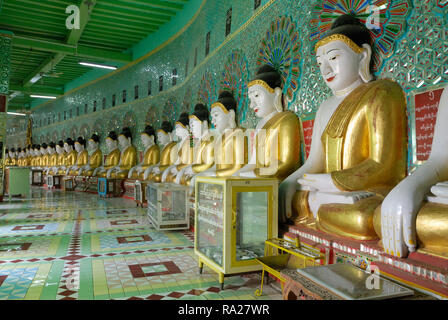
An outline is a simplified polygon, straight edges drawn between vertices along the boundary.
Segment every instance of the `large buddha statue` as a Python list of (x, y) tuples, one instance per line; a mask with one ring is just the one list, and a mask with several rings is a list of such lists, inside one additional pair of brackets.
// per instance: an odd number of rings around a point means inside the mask
[(31, 161), (32, 157), (30, 152), (31, 148), (31, 145), (28, 145), (25, 150), (25, 159), (24, 164), (25, 162), (25, 167), (27, 167), (31, 166)]
[(155, 131), (152, 126), (148, 125), (140, 135), (142, 143), (145, 148), (142, 162), (140, 163), (129, 171), (128, 176), (129, 179), (138, 179), (142, 180), (144, 178), (144, 174), (145, 170), (153, 168), (160, 160), (160, 151), (159, 147), (156, 143), (155, 136)]
[(40, 169), (44, 171), (49, 164), (49, 156), (47, 152), (48, 145), (46, 143), (42, 143), (40, 151), (41, 160), (40, 165)]
[(102, 151), (99, 148), (99, 137), (97, 134), (93, 134), (87, 143), (87, 148), (89, 152), (90, 150), (90, 155), (88, 159), (88, 163), (83, 166), (79, 169), (78, 174), (80, 176), (88, 176), (88, 177), (92, 176), (95, 169), (100, 167), (102, 163), (103, 159)]
[(55, 166), (51, 167), (50, 171), (49, 169), (49, 174), (54, 175), (58, 175), (59, 169), (61, 167), (65, 164), (65, 156), (64, 143), (61, 139), (56, 145), (55, 148), (57, 156), (57, 162)]
[(41, 159), (42, 159), (40, 151), (41, 146), (37, 144), (36, 143), (33, 147), (33, 152), (32, 165), (32, 169), (35, 170), (39, 169), (41, 164)]
[(48, 162), (47, 166), (44, 169), (44, 174), (48, 175), (51, 169), (57, 165), (57, 154), (55, 150), (55, 146), (56, 146), (54, 142), (50, 142), (47, 148)]
[(119, 164), (111, 169), (108, 170), (107, 175), (108, 178), (119, 179), (123, 179), (127, 178), (130, 169), (137, 164), (137, 152), (136, 148), (132, 144), (132, 135), (130, 129), (126, 127), (127, 128), (123, 128), (122, 133), (118, 137), (118, 141), (122, 150)]
[(169, 121), (163, 121), (160, 129), (157, 130), (157, 139), (159, 146), (161, 150), (160, 160), (155, 166), (146, 168), (143, 175), (143, 180), (152, 180), (156, 182), (161, 182), (161, 173), (171, 165), (173, 165), (177, 158), (177, 142), (173, 141), (173, 127)]
[(107, 148), (109, 152), (105, 160), (103, 165), (95, 169), (94, 170), (92, 175), (99, 177), (106, 178), (108, 170), (118, 165), (120, 158), (121, 153), (118, 147), (118, 139), (117, 135), (114, 131), (110, 131), (108, 135), (105, 140)]
[(10, 152), (8, 148), (6, 148), (5, 151), (5, 158), (4, 162), (5, 166), (11, 166), (11, 162), (12, 160), (10, 154)]
[(296, 170), (300, 164), (301, 145), (300, 134), (300, 123), (298, 118), (292, 111), (283, 111), (282, 98), (282, 79), (280, 73), (275, 69), (268, 65), (263, 65), (257, 72), (255, 77), (248, 85), (248, 94), (250, 101), (250, 107), (254, 110), (256, 115), (260, 120), (256, 127), (254, 141), (252, 149), (250, 162), (233, 175), (249, 178), (264, 177), (272, 177), (282, 180)]
[(18, 149), (18, 156), (17, 165), (20, 167), (24, 167), (25, 165), (24, 166), (25, 158), (25, 154), (24, 150), (20, 147)]
[(80, 169), (81, 168), (87, 164), (88, 160), (88, 152), (85, 148), (86, 142), (84, 138), (82, 137), (78, 137), (78, 138), (74, 145), (75, 149), (77, 153), (76, 164), (70, 167), (68, 175), (73, 176), (77, 176)]
[[(387, 253), (400, 257), (406, 257), (409, 252), (413, 252), (419, 247), (430, 253), (448, 257), (448, 191), (447, 187), (448, 173), (448, 127), (444, 125), (448, 117), (448, 86), (443, 91), (439, 104), (431, 152), (429, 158), (410, 175), (400, 182), (386, 197), (381, 206), (376, 209), (374, 220), (376, 233), (381, 236), (383, 248)], [(425, 196), (432, 193), (430, 201), (425, 201)]]
[(193, 150), (193, 163), (181, 168), (177, 174), (174, 182), (178, 184), (190, 185), (190, 181), (193, 176), (212, 167), (214, 163), (214, 138), (211, 133), (209, 128), (210, 114), (208, 108), (203, 104), (197, 104), (192, 115), (189, 116), (189, 124), (192, 135), (195, 142)]
[(396, 82), (389, 80), (378, 80), (374, 81), (370, 71), (372, 51), (370, 34), (366, 27), (356, 18), (350, 15), (343, 15), (336, 19), (329, 31), (316, 45), (316, 58), (325, 82), (333, 92), (332, 96), (321, 104), (317, 112), (314, 124), (310, 154), (304, 165), (284, 181), (280, 188), (280, 212), (284, 214), (283, 219), (291, 218), (295, 223), (315, 227), (325, 232), (358, 240), (369, 240), (377, 238), (373, 225), (373, 216), (375, 208), (383, 202), (384, 196), (406, 175), (406, 101), (402, 89)]
[[(212, 123), (216, 129), (216, 138), (214, 147), (214, 156), (215, 162), (213, 166), (195, 176), (203, 176), (224, 177), (231, 176), (245, 165), (248, 159), (248, 151), (247, 140), (242, 129), (237, 127), (236, 120), (237, 103), (231, 93), (227, 91), (223, 91), (219, 94), (218, 101), (212, 104), (211, 109), (211, 115)], [(194, 184), (192, 179), (192, 184)]]
[[(177, 144), (177, 155), (175, 163), (164, 170), (161, 174), (161, 182), (173, 182), (180, 170), (187, 166), (193, 162), (193, 147), (190, 143), (190, 137), (189, 118), (188, 113), (185, 112), (180, 115), (179, 120), (175, 124), (175, 132), (177, 137), (179, 141)], [(156, 177), (155, 179), (156, 181), (160, 178)]]
[(65, 156), (64, 163), (65, 164), (61, 166), (60, 165), (58, 174), (61, 175), (68, 175), (70, 168), (76, 164), (77, 156), (77, 152), (74, 148), (75, 143), (71, 138), (67, 138), (64, 144)]

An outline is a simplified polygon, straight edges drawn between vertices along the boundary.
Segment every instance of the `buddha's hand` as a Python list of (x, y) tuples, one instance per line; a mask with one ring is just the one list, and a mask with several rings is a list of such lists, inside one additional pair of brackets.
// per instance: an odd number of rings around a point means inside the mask
[(101, 172), (102, 168), (103, 167), (97, 167), (99, 168), (95, 168), (92, 174), (92, 176), (96, 176), (97, 172)]
[(383, 247), (386, 253), (399, 257), (406, 257), (408, 253), (416, 251), (416, 216), (421, 206), (424, 195), (417, 192), (412, 187), (405, 184), (400, 184), (390, 192), (384, 200), (381, 206), (381, 230)]
[(143, 180), (147, 180), (151, 172), (151, 169), (153, 168), (148, 168), (144, 171), (144, 175)]
[(179, 171), (176, 175), (175, 182), (176, 184), (180, 184), (183, 176), (185, 173), (185, 169), (183, 169)]
[(297, 180), (293, 177), (292, 179), (290, 178), (285, 179), (279, 186), (279, 215), (280, 219), (283, 223), (292, 217), (292, 203), (294, 195), (296, 191), (297, 185)]
[(333, 181), (330, 173), (320, 174), (309, 174), (305, 173), (302, 178), (298, 179), (297, 182), (302, 186), (306, 186), (312, 191), (314, 190), (328, 192), (341, 192), (336, 186)]
[(152, 172), (155, 174), (160, 174), (160, 168), (158, 167), (154, 167), (156, 168), (153, 168)]
[(134, 167), (130, 169), (128, 173), (128, 178), (129, 180), (132, 176), (133, 172), (135, 169), (135, 167)]
[(111, 177), (111, 173), (113, 172), (115, 168), (110, 168), (112, 169), (107, 170), (106, 177), (109, 178)]

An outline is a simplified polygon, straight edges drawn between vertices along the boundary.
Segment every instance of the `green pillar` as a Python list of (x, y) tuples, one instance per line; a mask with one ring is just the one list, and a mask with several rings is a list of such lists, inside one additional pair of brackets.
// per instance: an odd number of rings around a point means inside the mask
[(4, 154), (6, 139), (6, 131), (7, 109), (7, 100), (9, 89), (10, 65), (10, 54), (11, 50), (12, 38), (13, 34), (11, 32), (7, 31), (0, 30), (0, 151), (1, 158), (0, 161), (0, 201), (2, 201), (4, 192), (3, 188), (4, 176), (4, 160), (5, 156)]

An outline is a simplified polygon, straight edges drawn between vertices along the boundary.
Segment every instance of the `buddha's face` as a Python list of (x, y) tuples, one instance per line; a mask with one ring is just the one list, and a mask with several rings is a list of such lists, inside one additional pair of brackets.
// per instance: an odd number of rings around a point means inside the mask
[(190, 130), (192, 134), (195, 139), (199, 139), (202, 135), (202, 122), (195, 118), (190, 118), (189, 121)]
[(35, 156), (39, 156), (40, 154), (40, 153), (39, 149), (35, 148), (37, 149), (34, 149), (34, 154)]
[(159, 144), (164, 145), (168, 144), (170, 141), (170, 135), (165, 132), (161, 130), (160, 129), (157, 133), (157, 139)]
[(321, 73), (328, 87), (335, 92), (344, 90), (360, 79), (360, 64), (363, 55), (355, 52), (347, 45), (343, 42), (339, 40), (335, 40), (317, 48), (316, 54), (317, 62), (320, 68)]
[(69, 153), (69, 151), (70, 153), (72, 149), (71, 145), (67, 144), (69, 143), (64, 143), (64, 148), (65, 152)]
[(275, 111), (275, 101), (277, 93), (273, 93), (269, 92), (261, 85), (256, 84), (249, 87), (248, 91), (248, 95), (250, 100), (250, 108), (253, 109), (257, 117), (262, 118), (270, 114)]
[(59, 145), (56, 145), (56, 152), (59, 154), (63, 153), (64, 149)]
[(214, 107), (211, 112), (211, 119), (212, 123), (218, 132), (223, 132), (225, 129), (230, 127), (231, 121), (231, 112), (226, 113), (219, 107)]
[(88, 149), (92, 151), (97, 149), (97, 144), (94, 140), (90, 139), (87, 144)]
[(154, 144), (154, 136), (149, 136), (148, 134), (144, 133), (142, 135), (141, 133), (141, 138), (142, 144), (146, 147), (147, 147)]
[(175, 128), (175, 132), (176, 136), (180, 138), (180, 139), (184, 138), (189, 135), (189, 131), (188, 127), (186, 128), (178, 124), (176, 124)]
[(41, 148), (40, 153), (42, 154), (40, 155), (45, 155), (46, 153), (46, 148)]
[(78, 142), (75, 142), (75, 149), (77, 152), (81, 152), (84, 148), (83, 145)]
[(126, 147), (130, 145), (130, 143), (129, 139), (125, 137), (125, 136), (121, 134), (120, 136), (119, 134), (118, 141), (119, 143), (122, 148)]
[(114, 140), (110, 138), (106, 138), (106, 145), (109, 151), (111, 151), (115, 149), (117, 143), (116, 140)]
[(50, 147), (47, 148), (47, 153), (51, 155), (52, 153), (53, 155), (55, 151), (54, 148)]
[(23, 151), (21, 151), (20, 154), (21, 157), (25, 157), (25, 152)]
[(13, 158), (14, 156), (12, 151), (9, 151), (8, 154), (10, 158)]

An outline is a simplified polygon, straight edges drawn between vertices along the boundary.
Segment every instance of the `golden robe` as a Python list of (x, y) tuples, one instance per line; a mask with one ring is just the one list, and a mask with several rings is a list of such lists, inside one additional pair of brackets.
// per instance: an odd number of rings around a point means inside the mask
[[(88, 160), (88, 151), (84, 149), (81, 153), (78, 153), (76, 162), (76, 166), (78, 166), (78, 168), (82, 168), (81, 167), (87, 164)], [(69, 175), (72, 176), (77, 176), (79, 171), (79, 169), (78, 170), (70, 170)]]
[(224, 134), (216, 142), (215, 152), (216, 176), (219, 177), (224, 177), (231, 176), (245, 165), (248, 161), (248, 145), (247, 138), (244, 134), (244, 131), (240, 128), (226, 130)]
[[(212, 167), (214, 163), (214, 137), (209, 134), (205, 137), (203, 137), (198, 149), (197, 147), (193, 149), (193, 154), (194, 160), (192, 166), (192, 171), (195, 173), (199, 173), (208, 169)], [(185, 175), (183, 175), (180, 183), (183, 185), (189, 185), (192, 177), (188, 177)]]
[(163, 171), (167, 169), (169, 166), (173, 165), (176, 159), (172, 156), (173, 152), (177, 154), (177, 144), (175, 141), (171, 141), (173, 142), (168, 143), (163, 149), (161, 153), (160, 160), (158, 167), (160, 171), (160, 174), (156, 174), (152, 173), (149, 175), (147, 180), (151, 180), (155, 182), (161, 182), (161, 179)]
[(97, 177), (107, 178), (107, 171), (108, 170), (118, 165), (118, 164), (120, 160), (121, 153), (119, 149), (117, 148), (111, 152), (106, 156), (105, 163), (103, 167), (106, 170), (97, 174)]
[(134, 179), (138, 179), (142, 180), (144, 177), (144, 171), (151, 166), (156, 165), (160, 160), (160, 150), (158, 145), (154, 145), (147, 149), (146, 151), (143, 158), (142, 171), (140, 174), (135, 170), (134, 170), (131, 178)]
[(136, 165), (137, 161), (137, 151), (135, 147), (131, 145), (125, 149), (121, 156), (121, 164), (119, 165), (120, 171), (111, 173), (111, 178), (118, 179), (126, 179), (128, 175), (129, 170)]
[[(317, 214), (316, 227), (326, 232), (359, 240), (371, 240), (377, 238), (373, 224), (373, 216), (375, 208), (380, 204), (389, 191), (406, 176), (406, 154), (407, 138), (406, 115), (406, 100), (402, 89), (396, 82), (389, 80), (377, 80), (361, 85), (350, 93), (340, 104), (329, 121), (322, 135), (321, 139), (325, 155), (325, 173), (331, 173), (332, 180), (339, 189), (345, 191), (367, 191), (374, 192), (375, 196), (363, 199), (352, 205), (348, 204), (329, 204), (321, 205)], [(293, 200), (293, 208), (299, 212), (299, 218), (313, 217), (307, 205), (308, 192), (298, 191)]]
[(89, 160), (89, 165), (91, 169), (83, 172), (82, 175), (83, 176), (92, 176), (93, 172), (96, 168), (100, 167), (102, 163), (102, 157), (103, 159), (102, 151), (99, 149), (97, 149), (90, 155)]
[[(71, 152), (65, 155), (64, 164), (64, 165), (67, 169), (70, 167), (75, 165), (77, 158), (77, 152), (74, 150), (71, 151)], [(67, 170), (64, 170), (60, 169), (58, 173), (60, 175), (65, 175), (66, 171)]]
[[(189, 165), (193, 163), (193, 146), (190, 145), (190, 139), (186, 138), (182, 143), (183, 144), (179, 146), (178, 150), (178, 154), (179, 164), (175, 166), (178, 172)], [(166, 182), (173, 182), (175, 181), (176, 175), (172, 173), (169, 173), (166, 178)]]

